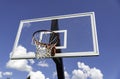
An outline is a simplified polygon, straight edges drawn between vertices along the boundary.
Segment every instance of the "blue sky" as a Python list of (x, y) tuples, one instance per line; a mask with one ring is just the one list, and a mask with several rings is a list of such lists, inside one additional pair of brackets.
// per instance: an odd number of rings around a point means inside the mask
[[(118, 0), (102, 0), (98, 1), (94, 0), (89, 1), (85, 0), (76, 0), (78, 1), (72, 0), (64, 0), (59, 1), (54, 0), (50, 1), (36, 0), (18, 0), (20, 1), (15, 0), (9, 1), (5, 0), (1, 0), (0, 3), (0, 49), (1, 53), (0, 58), (0, 79), (4, 79), (5, 78), (10, 77), (13, 79), (25, 79), (26, 77), (29, 73), (28, 71), (32, 69), (35, 71), (30, 73), (32, 74), (36, 72), (42, 76), (45, 76), (45, 79), (57, 79), (56, 76), (56, 72), (55, 65), (52, 61), (52, 60), (47, 63), (45, 67), (38, 66), (39, 61), (19, 61), (25, 64), (26, 62), (26, 65), (29, 70), (26, 70), (22, 71), (18, 70), (19, 68), (15, 69), (6, 67), (9, 60), (9, 55), (12, 50), (14, 42), (18, 28), (20, 20), (27, 19), (37, 18), (49, 16), (62, 15), (67, 14), (78, 13), (89, 12), (94, 11), (96, 15), (96, 23), (98, 34), (98, 40), (99, 44), (100, 56), (94, 57), (88, 57), (68, 58), (63, 59), (64, 63), (64, 67), (65, 73), (68, 78), (65, 79), (72, 79), (79, 78), (81, 77), (76, 77), (75, 71), (76, 72), (80, 71), (79, 74), (82, 77), (86, 75), (85, 72), (82, 76), (81, 74), (84, 69), (96, 72), (101, 71), (102, 76), (103, 74), (103, 79), (119, 79), (120, 77), (119, 75), (120, 71), (120, 65), (118, 61), (120, 59), (119, 55), (120, 45), (119, 39), (120, 40), (119, 34), (120, 34), (119, 28), (120, 24), (120, 1)], [(25, 49), (21, 47), (20, 49)], [(17, 66), (18, 65), (14, 66), (17, 67)], [(87, 78), (82, 78), (85, 79)]]

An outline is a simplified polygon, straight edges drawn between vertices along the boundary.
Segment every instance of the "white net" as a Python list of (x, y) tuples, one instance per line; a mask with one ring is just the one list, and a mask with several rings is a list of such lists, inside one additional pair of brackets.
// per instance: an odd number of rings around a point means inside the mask
[(43, 59), (47, 57), (50, 57), (51, 55), (51, 49), (46, 48), (46, 46), (44, 45), (36, 45), (36, 58), (39, 59)]

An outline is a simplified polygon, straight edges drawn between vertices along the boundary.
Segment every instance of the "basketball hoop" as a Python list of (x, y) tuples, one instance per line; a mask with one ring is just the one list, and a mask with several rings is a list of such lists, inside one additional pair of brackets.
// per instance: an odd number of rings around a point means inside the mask
[(33, 34), (32, 39), (33, 43), (36, 47), (36, 58), (38, 59), (42, 59), (50, 57), (55, 55), (56, 51), (56, 45), (58, 41), (58, 37), (56, 33), (52, 31), (46, 30), (37, 30), (39, 31), (35, 31)]

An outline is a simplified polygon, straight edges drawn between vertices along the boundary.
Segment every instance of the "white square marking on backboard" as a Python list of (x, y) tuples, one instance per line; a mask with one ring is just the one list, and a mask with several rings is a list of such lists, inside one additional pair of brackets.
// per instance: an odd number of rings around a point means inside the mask
[[(56, 31), (53, 31), (53, 32), (61, 34), (59, 33), (63, 33), (64, 34), (63, 39), (63, 45), (57, 46), (56, 45), (56, 49), (66, 49), (67, 47), (67, 30), (60, 30)], [(39, 39), (40, 43), (44, 34), (44, 32), (41, 32), (40, 37), (40, 41)], [(50, 34), (52, 32), (45, 32), (45, 34)]]

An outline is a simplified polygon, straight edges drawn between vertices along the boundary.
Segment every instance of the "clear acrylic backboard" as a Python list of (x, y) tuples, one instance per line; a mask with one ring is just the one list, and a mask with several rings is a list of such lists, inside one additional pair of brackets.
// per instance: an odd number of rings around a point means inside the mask
[[(21, 20), (20, 23), (16, 37), (13, 48), (12, 52), (10, 56), (11, 59), (34, 59), (35, 57), (35, 51), (36, 51), (35, 47), (32, 43), (32, 35), (35, 31), (40, 30), (50, 30), (51, 26), (51, 20), (57, 19), (58, 20), (58, 24), (59, 30), (54, 31), (54, 32), (59, 33), (60, 37), (60, 46), (57, 46), (56, 49), (61, 49), (62, 53), (56, 52), (58, 53), (54, 54), (56, 55), (51, 57), (71, 57), (88, 56), (95, 56), (99, 55), (98, 41), (97, 37), (96, 24), (95, 17), (95, 13), (93, 12), (88, 12), (84, 13), (69, 14), (65, 15), (53, 16), (48, 17), (38, 18), (33, 19)], [(22, 50), (18, 52), (17, 50), (19, 46), (23, 47), (25, 49), (27, 53), (22, 53)], [(42, 35), (39, 37), (42, 38)], [(32, 53), (32, 54), (30, 53), (31, 51)]]

